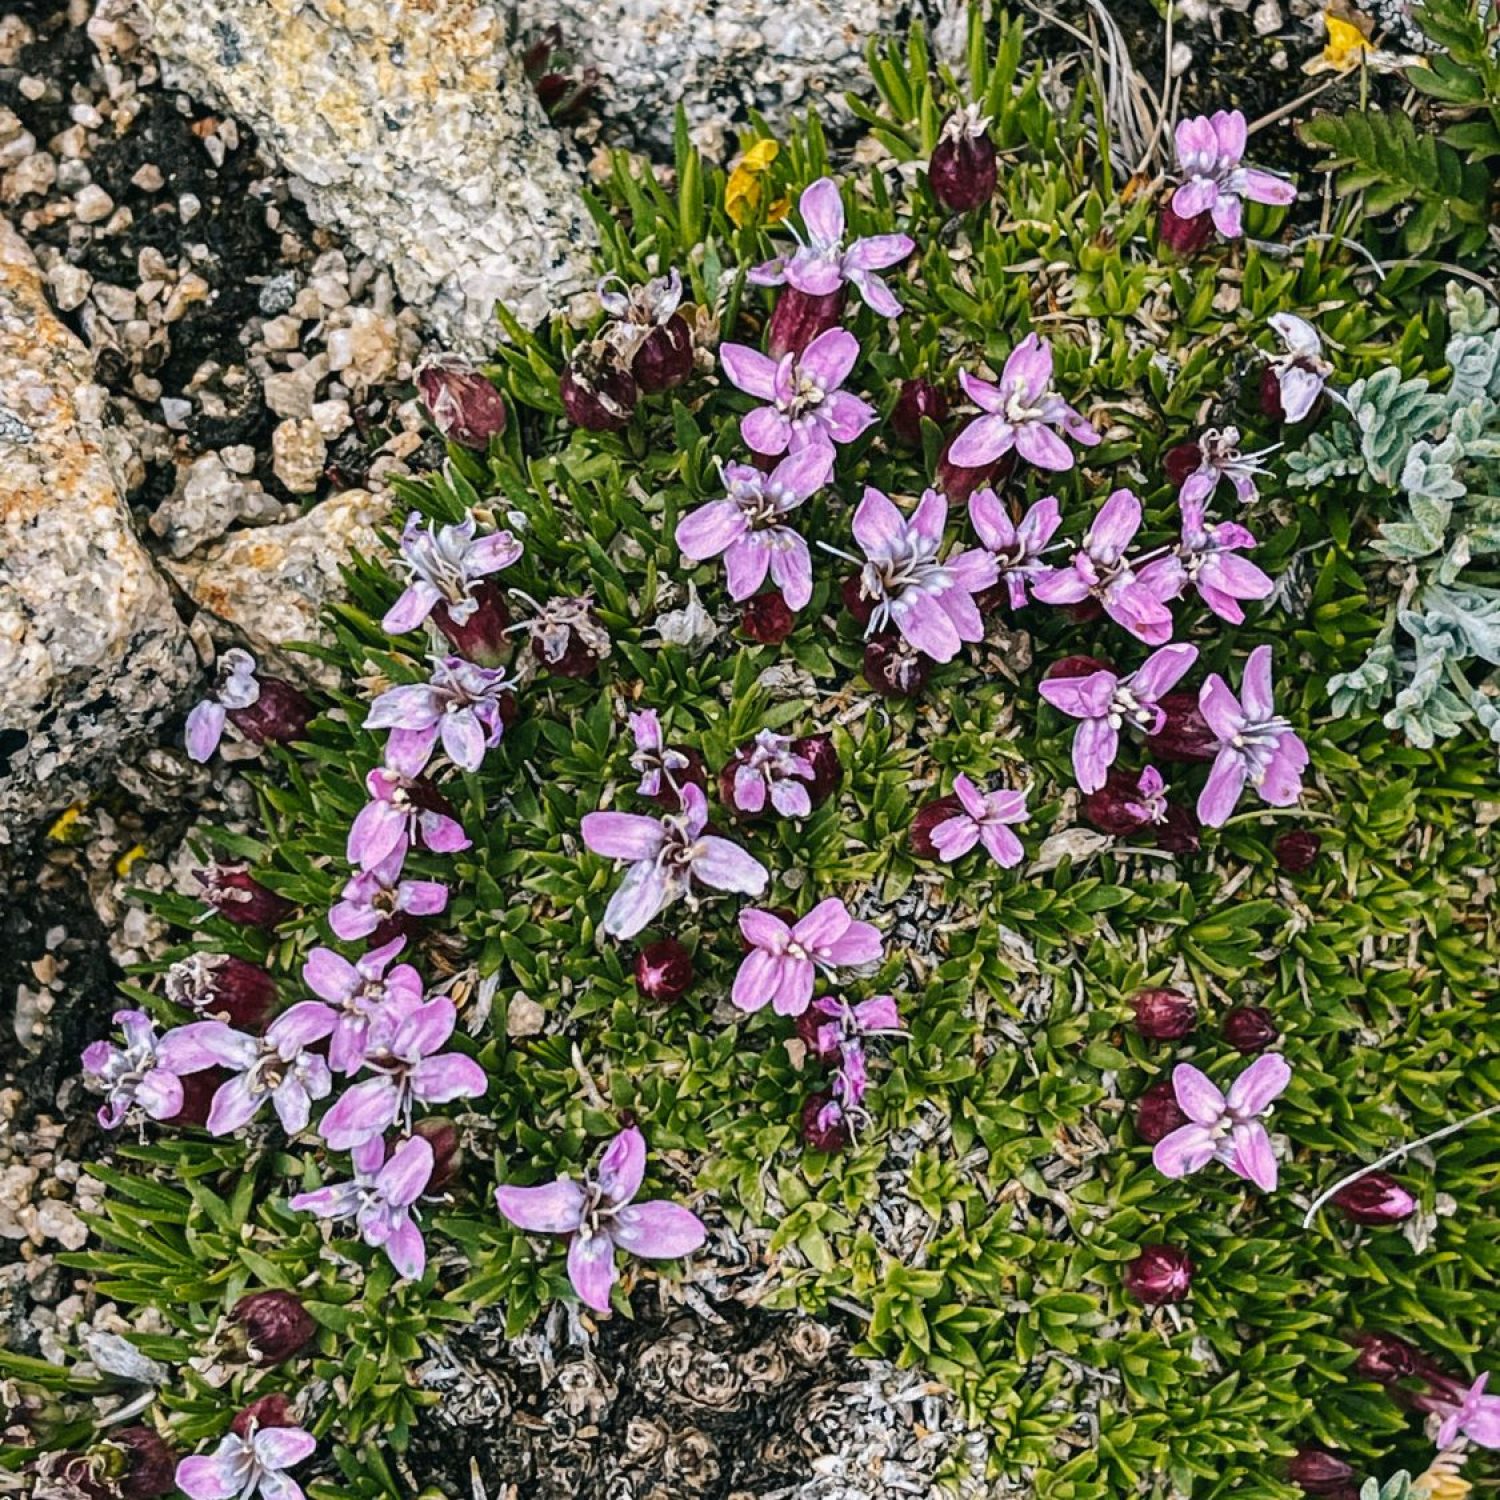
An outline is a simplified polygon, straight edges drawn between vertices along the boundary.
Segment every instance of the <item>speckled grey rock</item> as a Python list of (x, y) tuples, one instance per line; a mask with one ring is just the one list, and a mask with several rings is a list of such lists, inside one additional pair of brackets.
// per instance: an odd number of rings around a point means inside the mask
[(599, 107), (629, 140), (661, 150), (671, 145), (675, 108), (681, 102), (699, 147), (717, 157), (733, 149), (734, 137), (726, 126), (746, 123), (750, 106), (762, 113), (779, 133), (795, 111), (815, 102), (829, 106), (833, 118), (847, 118), (841, 95), (870, 88), (862, 51), (872, 34), (908, 24), (915, 15), (933, 21), (944, 11), (944, 0), (683, 0), (517, 0), (518, 25), (523, 35), (558, 23), (568, 51), (599, 70)]
[(564, 164), (562, 139), (549, 125), (508, 44), (499, 6), (484, 0), (140, 0), (167, 79), (197, 97), (214, 100), (250, 128), (298, 182), (310, 213), (394, 273), (400, 292), (445, 344), (479, 354), (500, 341), (492, 306), (503, 301), (522, 322), (532, 325), (592, 280), (587, 254), (596, 237), (578, 192), (581, 175)]
[(0, 842), (5, 842), (83, 793), (178, 706), (199, 674), (198, 662), (168, 590), (134, 533), (110, 463), (95, 407), (92, 362), (83, 345), (51, 314), (36, 261), (14, 230), (0, 219)]

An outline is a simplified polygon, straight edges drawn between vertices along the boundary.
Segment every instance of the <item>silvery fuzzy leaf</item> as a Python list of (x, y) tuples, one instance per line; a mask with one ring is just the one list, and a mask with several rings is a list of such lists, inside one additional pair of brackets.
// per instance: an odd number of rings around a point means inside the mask
[(1398, 368), (1389, 365), (1368, 379), (1355, 382), (1348, 391), (1348, 406), (1361, 435), (1361, 451), (1370, 476), (1383, 485), (1394, 486), (1411, 443), (1429, 431), (1442, 417), (1447, 407), (1445, 399), (1432, 393), (1428, 382), (1420, 377), (1404, 381)]
[(91, 1362), (102, 1372), (137, 1384), (159, 1386), (165, 1383), (169, 1373), (166, 1367), (143, 1354), (121, 1335), (92, 1329), (82, 1337), (82, 1343)]
[(1450, 326), (1455, 333), (1473, 335), (1488, 333), (1500, 324), (1500, 313), (1481, 287), (1450, 281), (1445, 288), (1444, 295)]
[(1448, 588), (1432, 585), (1425, 590), (1421, 598), (1425, 634), (1431, 635), (1441, 631), (1459, 636), (1468, 648), (1468, 652), (1493, 665), (1500, 665), (1500, 591), (1474, 586), (1466, 589)]
[(1301, 488), (1324, 484), (1330, 479), (1362, 474), (1364, 470), (1364, 460), (1358, 449), (1356, 434), (1346, 421), (1327, 430), (1310, 433), (1302, 450), (1287, 454), (1286, 462), (1289, 481)]
[(1495, 391), (1500, 381), (1500, 339), (1493, 335), (1480, 336), (1458, 335), (1449, 340), (1445, 350), (1445, 359), (1454, 371), (1446, 394), (1450, 404), (1462, 404)]
[(1393, 674), (1397, 664), (1396, 653), (1390, 641), (1384, 639), (1373, 648), (1360, 666), (1350, 672), (1335, 674), (1327, 683), (1334, 713), (1341, 716), (1354, 712), (1372, 712), (1390, 691)]

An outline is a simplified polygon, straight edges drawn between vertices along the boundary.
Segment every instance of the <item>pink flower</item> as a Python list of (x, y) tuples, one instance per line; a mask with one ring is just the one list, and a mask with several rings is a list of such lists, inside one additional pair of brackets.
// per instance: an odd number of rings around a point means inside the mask
[(288, 681), (261, 672), (253, 655), (241, 648), (231, 648), (219, 660), (212, 692), (189, 712), (185, 727), (185, 743), (189, 758), (202, 764), (212, 757), (228, 724), (232, 724), (246, 740), (254, 744), (285, 743), (301, 738), (316, 711), (308, 698)]
[(404, 917), (421, 917), (441, 913), (447, 906), (448, 886), (442, 882), (401, 878), (400, 858), (393, 854), (380, 864), (357, 872), (342, 888), (340, 901), (330, 910), (329, 923), (336, 936), (345, 941), (359, 940)]
[(676, 528), (676, 542), (684, 556), (697, 563), (723, 553), (731, 597), (739, 602), (752, 596), (763, 584), (768, 570), (791, 610), (805, 608), (812, 594), (811, 558), (804, 538), (782, 522), (784, 517), (829, 481), (833, 468), (833, 449), (815, 444), (790, 454), (768, 475), (746, 464), (729, 464), (723, 469), (728, 498), (708, 502), (685, 515)]
[(1019, 523), (1013, 522), (1009, 510), (993, 489), (986, 487), (975, 492), (969, 499), (969, 515), (979, 539), (995, 559), (999, 576), (1006, 584), (1012, 609), (1019, 609), (1028, 602), (1028, 585), (1049, 571), (1041, 559), (1061, 520), (1058, 502), (1055, 496), (1046, 496), (1031, 506)]
[(828, 1101), (820, 1110), (815, 1122), (819, 1133), (842, 1130), (853, 1140), (857, 1127), (870, 1120), (862, 1102), (868, 1093), (869, 1079), (865, 1039), (874, 1036), (901, 1034), (900, 1019), (895, 998), (884, 994), (852, 1006), (840, 997), (823, 997), (813, 1002), (809, 1015), (814, 1023), (806, 1032), (799, 1022), (799, 1034), (811, 1036), (810, 1049), (818, 1060), (836, 1064)]
[(515, 563), (523, 553), (523, 545), (506, 530), (476, 537), (477, 521), (469, 514), (461, 522), (440, 526), (414, 511), (408, 516), (400, 544), (399, 558), (411, 576), (411, 582), (386, 613), (381, 626), (391, 635), (401, 635), (417, 628), (440, 602), (446, 606), (447, 617), (456, 625), (464, 625), (481, 606), (473, 591), (476, 582)]
[(247, 1436), (227, 1432), (212, 1455), (187, 1457), (178, 1464), (175, 1477), (176, 1486), (192, 1500), (251, 1500), (258, 1495), (267, 1500), (303, 1500), (304, 1490), (283, 1471), (307, 1459), (316, 1449), (316, 1439), (308, 1432), (295, 1426), (252, 1426)]
[(567, 1262), (569, 1278), (581, 1301), (599, 1313), (609, 1312), (611, 1291), (618, 1277), (615, 1248), (649, 1259), (670, 1259), (694, 1253), (705, 1242), (706, 1228), (690, 1210), (665, 1200), (635, 1201), (643, 1180), (647, 1148), (640, 1130), (632, 1126), (619, 1134), (602, 1155), (597, 1173), (578, 1182), (566, 1177), (538, 1187), (499, 1186), (495, 1193), (500, 1214), (521, 1229), (531, 1233), (568, 1235), (569, 1243)]
[(374, 1075), (349, 1088), (325, 1114), (319, 1128), (325, 1142), (335, 1150), (353, 1149), (375, 1138), (399, 1120), (409, 1134), (414, 1103), (437, 1104), (460, 1098), (479, 1098), (487, 1091), (487, 1077), (478, 1063), (458, 1052), (441, 1052), (456, 1026), (456, 1009), (448, 997), (438, 997), (419, 1004), (397, 1006), (397, 1020), (385, 1042), (383, 1024), (380, 1036), (370, 1040), (384, 1042), (382, 1051), (367, 1058), (366, 1065)]
[(178, 1114), (183, 1106), (183, 1086), (175, 1071), (163, 1065), (159, 1058), (155, 1023), (143, 1011), (126, 1009), (115, 1012), (111, 1019), (123, 1031), (124, 1045), (120, 1048), (105, 1040), (93, 1042), (82, 1054), (82, 1064), (92, 1083), (108, 1096), (98, 1111), (98, 1122), (106, 1129), (114, 1129), (122, 1124), (132, 1106), (138, 1106), (149, 1119), (166, 1120)]
[(982, 549), (971, 549), (940, 558), (949, 502), (935, 490), (927, 490), (909, 520), (881, 491), (867, 486), (852, 523), (854, 535), (867, 558), (860, 575), (860, 597), (876, 601), (865, 630), (871, 636), (892, 625), (914, 647), (941, 663), (954, 659), (963, 643), (983, 640), (984, 626), (973, 596), (998, 581), (996, 560)]
[(1239, 601), (1267, 598), (1274, 590), (1274, 581), (1249, 559), (1238, 556), (1236, 551), (1257, 545), (1253, 533), (1234, 522), (1208, 523), (1203, 500), (1180, 499), (1182, 530), (1181, 542), (1174, 552), (1140, 569), (1139, 577), (1144, 587), (1161, 600), (1175, 599), (1190, 585), (1216, 615), (1238, 625), (1245, 618)]
[(723, 838), (704, 834), (708, 807), (702, 790), (689, 783), (681, 789), (682, 812), (657, 817), (601, 811), (585, 815), (581, 828), (585, 845), (594, 853), (629, 863), (629, 869), (608, 903), (603, 922), (604, 931), (620, 938), (634, 937), (668, 905), (683, 897), (693, 904), (695, 882), (719, 890), (758, 896), (765, 890), (770, 877), (764, 867), (741, 847)]
[(1216, 1159), (1266, 1192), (1276, 1188), (1277, 1163), (1270, 1137), (1262, 1121), (1290, 1081), (1292, 1071), (1281, 1054), (1266, 1053), (1243, 1070), (1231, 1086), (1227, 1097), (1198, 1068), (1182, 1063), (1174, 1068), (1172, 1080), (1177, 1102), (1190, 1122), (1170, 1132), (1153, 1147), (1153, 1162), (1160, 1173), (1174, 1179), (1195, 1172)]
[(1072, 748), (1073, 765), (1080, 789), (1089, 794), (1102, 788), (1118, 752), (1120, 730), (1127, 725), (1149, 735), (1160, 730), (1166, 718), (1157, 701), (1189, 671), (1198, 656), (1197, 648), (1186, 643), (1159, 647), (1135, 672), (1122, 677), (1102, 668), (1082, 676), (1047, 678), (1038, 686), (1041, 696), (1060, 711), (1082, 721), (1075, 733)]
[(1260, 460), (1281, 445), (1250, 454), (1242, 454), (1239, 448), (1240, 434), (1236, 427), (1228, 426), (1222, 429), (1206, 429), (1193, 445), (1199, 456), (1198, 467), (1182, 482), (1178, 501), (1183, 505), (1208, 501), (1224, 478), (1230, 481), (1237, 499), (1242, 505), (1253, 503), (1259, 497), (1255, 480), (1268, 474)]
[(1242, 199), (1273, 205), (1290, 205), (1297, 197), (1295, 186), (1272, 174), (1240, 165), (1247, 142), (1247, 124), (1241, 111), (1219, 111), (1211, 117), (1202, 115), (1179, 121), (1176, 130), (1177, 168), (1186, 180), (1176, 190), (1171, 201), (1173, 211), (1183, 219), (1192, 219), (1205, 212), (1209, 212), (1217, 229), (1227, 239), (1242, 235)]
[(329, 1028), (328, 1062), (337, 1073), (354, 1074), (364, 1065), (368, 1053), (381, 1051), (394, 1029), (393, 1010), (411, 1011), (423, 1001), (423, 985), (417, 970), (408, 963), (386, 970), (405, 945), (405, 937), (398, 938), (369, 952), (353, 964), (327, 947), (314, 947), (303, 967), (303, 979), (321, 1000), (303, 1002), (288, 1009), (286, 1015), (303, 1012), (327, 1021)]
[(664, 743), (659, 717), (656, 710), (650, 708), (629, 714), (629, 725), (635, 745), (629, 764), (642, 775), (636, 791), (642, 796), (654, 799), (661, 794), (664, 783), (675, 790), (678, 783), (678, 774), (690, 768), (691, 758), (687, 753)]
[(790, 927), (772, 912), (747, 908), (739, 914), (740, 930), (752, 949), (739, 968), (732, 988), (732, 1002), (743, 1011), (756, 1012), (770, 1002), (776, 1014), (800, 1016), (811, 1002), (816, 971), (878, 963), (883, 953), (880, 931), (871, 924), (853, 919), (840, 898), (826, 898)]
[(1445, 1415), (1436, 1435), (1438, 1449), (1448, 1449), (1461, 1436), (1481, 1447), (1500, 1450), (1500, 1397), (1485, 1395), (1485, 1389), (1490, 1376), (1487, 1371), (1479, 1376), (1463, 1395), (1459, 1405)]
[(452, 814), (450, 803), (429, 783), (379, 766), (368, 773), (365, 782), (371, 800), (356, 816), (349, 830), (346, 854), (351, 863), (366, 871), (393, 859), (398, 869), (412, 844), (445, 855), (470, 848), (470, 841)]
[(720, 798), (737, 814), (753, 818), (762, 813), (768, 805), (784, 817), (807, 817), (812, 810), (811, 785), (816, 774), (811, 759), (799, 752), (798, 741), (770, 730), (761, 730), (749, 744), (739, 749), (720, 774)]
[(954, 792), (959, 799), (961, 810), (938, 824), (931, 832), (931, 842), (939, 858), (950, 863), (961, 857), (981, 842), (997, 864), (1008, 869), (1021, 861), (1024, 851), (1020, 842), (1007, 825), (1023, 824), (1028, 818), (1025, 792), (1005, 789), (984, 794), (964, 773), (955, 777)]
[(361, 1239), (373, 1248), (383, 1248), (399, 1276), (417, 1280), (423, 1273), (427, 1261), (422, 1233), (412, 1217), (414, 1204), (428, 1186), (435, 1165), (432, 1145), (420, 1135), (401, 1140), (386, 1161), (385, 1143), (378, 1134), (353, 1149), (354, 1179), (291, 1197), (289, 1206), (295, 1211), (308, 1212), (321, 1219), (354, 1218)]
[(788, 353), (778, 361), (748, 346), (732, 343), (721, 344), (720, 355), (726, 375), (737, 388), (770, 404), (751, 411), (741, 421), (741, 436), (754, 452), (774, 456), (811, 447), (853, 442), (877, 419), (877, 413), (866, 402), (841, 389), (861, 351), (856, 337), (837, 327), (818, 335), (801, 354)]
[(1247, 782), (1269, 806), (1295, 805), (1302, 792), (1302, 774), (1310, 761), (1306, 747), (1285, 718), (1275, 715), (1272, 690), (1270, 645), (1253, 649), (1246, 662), (1242, 682), (1242, 699), (1237, 699), (1220, 675), (1211, 674), (1200, 691), (1199, 709), (1218, 740), (1217, 754), (1198, 803), (1199, 821), (1210, 827), (1220, 827), (1232, 813)]
[(1323, 355), (1322, 340), (1313, 325), (1293, 314), (1277, 312), (1267, 320), (1283, 345), (1282, 354), (1266, 356), (1269, 373), (1275, 380), (1280, 403), (1282, 420), (1296, 424), (1308, 416), (1334, 369)]
[(1076, 410), (1052, 390), (1053, 358), (1049, 345), (1032, 332), (1010, 353), (997, 385), (960, 371), (959, 383), (983, 412), (960, 433), (949, 449), (950, 462), (964, 468), (979, 469), (993, 463), (1014, 448), (1025, 459), (1040, 468), (1061, 471), (1073, 468), (1073, 454), (1053, 429), (1059, 427), (1076, 442), (1088, 447), (1100, 442), (1100, 435)]
[(440, 742), (452, 763), (467, 771), (478, 771), (487, 749), (498, 743), (505, 729), (500, 700), (513, 686), (502, 670), (484, 667), (454, 655), (435, 660), (428, 683), (403, 684), (389, 689), (374, 700), (364, 722), (365, 727), (390, 729), (385, 759), (388, 768), (406, 777), (420, 776)]
[(1161, 645), (1172, 638), (1173, 619), (1163, 600), (1156, 596), (1144, 571), (1138, 573), (1125, 553), (1143, 521), (1140, 501), (1127, 487), (1113, 491), (1099, 511), (1069, 565), (1041, 577), (1033, 585), (1034, 598), (1052, 604), (1075, 604), (1093, 596), (1112, 620), (1149, 645)]
[(903, 261), (915, 247), (913, 240), (902, 233), (858, 238), (844, 248), (845, 215), (837, 184), (826, 176), (806, 187), (798, 203), (808, 239), (789, 256), (783, 255), (749, 271), (747, 278), (752, 284), (766, 286), (788, 284), (810, 296), (828, 296), (846, 283), (854, 286), (867, 305), (880, 316), (893, 317), (901, 313), (901, 304), (874, 273)]
[(253, 1037), (218, 1021), (191, 1022), (164, 1035), (157, 1053), (161, 1063), (180, 1075), (220, 1066), (234, 1074), (215, 1091), (206, 1124), (210, 1135), (226, 1135), (248, 1124), (269, 1098), (286, 1133), (293, 1137), (308, 1126), (312, 1102), (329, 1097), (333, 1080), (326, 1060), (307, 1049), (330, 1034), (332, 1019), (294, 1006), (271, 1023), (263, 1037)]

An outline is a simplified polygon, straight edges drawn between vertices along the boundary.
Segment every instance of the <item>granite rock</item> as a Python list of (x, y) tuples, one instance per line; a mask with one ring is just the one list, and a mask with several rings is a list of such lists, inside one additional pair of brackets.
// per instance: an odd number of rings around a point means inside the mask
[(392, 270), (401, 294), (441, 341), (471, 354), (491, 350), (501, 335), (492, 307), (501, 300), (524, 323), (534, 325), (593, 279), (587, 257), (596, 237), (578, 191), (582, 173), (565, 165), (563, 141), (547, 121), (508, 42), (500, 6), (488, 0), (202, 0), (140, 0), (167, 80), (197, 97), (214, 101), (256, 132), (261, 142), (295, 178), (311, 217), (343, 234), (359, 251)]
[(329, 687), (337, 678), (309, 655), (287, 650), (289, 642), (328, 641), (320, 615), (325, 605), (345, 593), (340, 570), (356, 551), (368, 555), (382, 549), (376, 529), (385, 518), (389, 502), (364, 490), (351, 490), (321, 502), (293, 521), (234, 533), (194, 558), (163, 564), (194, 602), (244, 641), (256, 656), (284, 673)]
[(166, 583), (134, 534), (99, 416), (91, 356), (49, 310), (38, 265), (15, 231), (0, 220), (0, 843), (78, 797), (177, 709), (199, 675), (199, 665)]

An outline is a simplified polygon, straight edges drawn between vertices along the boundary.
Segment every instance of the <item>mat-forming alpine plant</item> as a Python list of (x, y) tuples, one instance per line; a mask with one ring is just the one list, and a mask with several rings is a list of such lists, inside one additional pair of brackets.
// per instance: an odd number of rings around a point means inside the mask
[(830, 481), (835, 456), (830, 448), (815, 444), (784, 457), (769, 474), (747, 464), (729, 463), (722, 470), (728, 496), (702, 504), (681, 518), (675, 532), (676, 544), (686, 558), (699, 563), (722, 554), (731, 597), (739, 602), (749, 598), (763, 585), (768, 572), (791, 610), (804, 609), (811, 598), (813, 582), (810, 553), (805, 539), (784, 521), (788, 515)]
[(500, 699), (514, 687), (504, 670), (488, 668), (452, 655), (433, 660), (429, 682), (394, 686), (375, 698), (364, 721), (365, 727), (389, 729), (385, 757), (386, 767), (410, 778), (422, 775), (439, 744), (452, 762), (465, 771), (478, 771), (487, 750), (497, 744), (505, 731)]
[(262, 672), (254, 656), (240, 648), (231, 648), (219, 658), (210, 695), (190, 709), (185, 726), (185, 746), (190, 759), (200, 763), (207, 762), (217, 750), (227, 727), (231, 725), (247, 740), (254, 744), (287, 743), (301, 738), (316, 711), (310, 700), (297, 688), (281, 678)]
[(303, 980), (319, 999), (300, 1002), (285, 1013), (318, 1014), (329, 1026), (328, 1062), (335, 1072), (348, 1076), (360, 1070), (370, 1053), (380, 1054), (393, 1033), (396, 1018), (417, 1009), (424, 997), (424, 986), (417, 969), (409, 963), (391, 964), (405, 946), (405, 937), (399, 937), (365, 953), (353, 963), (328, 947), (314, 947), (303, 967)]
[(824, 177), (806, 187), (798, 203), (807, 238), (795, 250), (749, 270), (746, 280), (760, 286), (788, 285), (811, 297), (826, 297), (845, 285), (852, 285), (867, 305), (880, 316), (893, 317), (902, 312), (901, 304), (876, 273), (896, 265), (909, 256), (916, 244), (908, 235), (897, 233), (857, 238), (845, 245), (845, 213), (838, 186), (832, 178)]
[(329, 911), (329, 924), (336, 936), (345, 941), (356, 941), (373, 935), (395, 936), (406, 920), (440, 914), (447, 906), (449, 890), (444, 882), (404, 877), (399, 855), (393, 854), (381, 863), (354, 873), (341, 889), (340, 898)]
[(1017, 522), (1012, 519), (1009, 509), (991, 487), (976, 490), (968, 502), (970, 520), (981, 543), (994, 558), (1000, 579), (1006, 588), (1011, 609), (1019, 609), (1028, 602), (1028, 585), (1051, 570), (1043, 558), (1049, 543), (1061, 524), (1059, 504), (1055, 496), (1046, 496), (1034, 503)]
[(444, 1104), (456, 1099), (482, 1097), (488, 1088), (487, 1075), (477, 1062), (461, 1053), (443, 1051), (456, 1026), (456, 1007), (445, 995), (413, 1006), (387, 1001), (398, 1014), (380, 1053), (367, 1056), (366, 1068), (374, 1075), (350, 1086), (323, 1116), (319, 1128), (325, 1142), (335, 1150), (353, 1149), (398, 1124), (409, 1133), (415, 1104)]
[(737, 973), (731, 991), (732, 1002), (743, 1011), (756, 1012), (768, 1004), (779, 1015), (801, 1016), (811, 1003), (817, 973), (878, 963), (884, 954), (881, 934), (872, 924), (854, 919), (841, 899), (830, 896), (791, 925), (774, 913), (750, 907), (739, 913), (740, 932), (750, 948)]
[(1294, 425), (1310, 415), (1320, 395), (1327, 389), (1334, 366), (1324, 357), (1321, 337), (1311, 324), (1297, 315), (1283, 312), (1271, 315), (1267, 321), (1283, 347), (1280, 353), (1266, 355), (1267, 365), (1261, 387), (1262, 405), (1269, 415)]
[(390, 635), (401, 635), (416, 629), (437, 610), (439, 626), (448, 623), (463, 627), (482, 606), (475, 593), (477, 583), (514, 564), (523, 555), (523, 545), (507, 530), (478, 535), (478, 523), (471, 514), (459, 522), (440, 525), (413, 511), (405, 522), (397, 559), (410, 575), (410, 582), (385, 614), (381, 625)]
[(105, 1094), (105, 1101), (96, 1114), (104, 1129), (118, 1129), (134, 1106), (151, 1120), (169, 1120), (183, 1108), (183, 1088), (177, 1071), (163, 1063), (159, 1056), (159, 1040), (155, 1023), (145, 1012), (124, 1008), (113, 1015), (113, 1023), (123, 1031), (123, 1046), (117, 1046), (106, 1040), (93, 1041), (82, 1053), (82, 1064), (93, 1086)]
[(1119, 488), (1106, 499), (1068, 564), (1051, 571), (1033, 582), (1032, 592), (1035, 599), (1054, 605), (1073, 605), (1093, 597), (1113, 621), (1149, 645), (1163, 645), (1173, 634), (1173, 617), (1165, 602), (1156, 595), (1140, 566), (1142, 559), (1127, 559), (1126, 552), (1143, 523), (1142, 503), (1129, 488)]
[(413, 1216), (414, 1207), (432, 1179), (435, 1158), (431, 1144), (420, 1135), (401, 1139), (387, 1158), (385, 1141), (378, 1134), (352, 1149), (353, 1178), (291, 1197), (289, 1207), (325, 1219), (353, 1218), (361, 1239), (370, 1247), (384, 1250), (398, 1275), (411, 1279), (421, 1278), (427, 1261), (423, 1235)]
[(1179, 217), (1190, 220), (1207, 211), (1217, 229), (1228, 240), (1242, 235), (1242, 200), (1284, 206), (1295, 201), (1297, 194), (1294, 185), (1271, 173), (1241, 165), (1248, 139), (1246, 120), (1240, 110), (1218, 111), (1211, 117), (1202, 115), (1178, 121), (1175, 138), (1178, 172), (1185, 179), (1172, 196), (1172, 208)]
[(799, 354), (787, 353), (779, 361), (748, 346), (732, 343), (721, 344), (720, 356), (726, 375), (737, 388), (767, 403), (746, 414), (741, 421), (741, 436), (753, 452), (771, 457), (813, 446), (828, 448), (854, 441), (877, 420), (877, 413), (866, 401), (842, 389), (860, 353), (859, 341), (844, 328), (832, 328), (819, 335)]
[(177, 1487), (191, 1500), (252, 1500), (259, 1495), (264, 1500), (303, 1500), (304, 1490), (285, 1471), (308, 1459), (316, 1449), (316, 1440), (311, 1433), (297, 1426), (259, 1426), (253, 1423), (245, 1434), (227, 1432), (212, 1455), (189, 1456), (180, 1462), (175, 1475)]
[(699, 787), (690, 784), (681, 788), (681, 811), (657, 817), (602, 811), (586, 814), (580, 826), (584, 843), (591, 852), (626, 863), (630, 867), (609, 901), (603, 920), (603, 930), (618, 938), (632, 938), (668, 906), (680, 899), (696, 900), (696, 886), (753, 896), (761, 895), (771, 878), (763, 865), (740, 846), (722, 837), (706, 834), (707, 801)]
[(366, 774), (365, 786), (371, 800), (356, 815), (349, 829), (346, 854), (350, 863), (365, 871), (393, 862), (398, 870), (411, 846), (443, 855), (468, 849), (471, 843), (446, 799), (430, 782), (402, 775), (385, 767), (377, 767)]
[(1180, 499), (1181, 541), (1170, 553), (1145, 565), (1138, 574), (1143, 585), (1156, 597), (1164, 601), (1174, 600), (1191, 587), (1214, 614), (1237, 625), (1245, 619), (1241, 601), (1265, 599), (1275, 590), (1274, 581), (1251, 560), (1238, 554), (1257, 545), (1252, 532), (1235, 522), (1211, 522), (1206, 518), (1204, 501)]
[(931, 842), (939, 859), (950, 863), (960, 858), (981, 842), (994, 863), (1009, 869), (1019, 863), (1025, 851), (1010, 827), (1028, 821), (1027, 794), (1023, 791), (1003, 789), (985, 793), (966, 775), (961, 773), (954, 778), (954, 792), (959, 804), (958, 810), (931, 829)]
[(1204, 826), (1219, 827), (1228, 819), (1247, 784), (1270, 806), (1293, 806), (1302, 794), (1302, 774), (1310, 761), (1306, 746), (1284, 717), (1276, 715), (1272, 691), (1272, 647), (1263, 644), (1251, 652), (1244, 667), (1240, 698), (1236, 696), (1221, 676), (1211, 673), (1200, 690), (1200, 711), (1217, 739), (1217, 753), (1198, 803), (1198, 815)]
[(1176, 1179), (1197, 1171), (1216, 1159), (1264, 1191), (1273, 1191), (1277, 1182), (1277, 1159), (1264, 1120), (1291, 1080), (1291, 1069), (1280, 1054), (1267, 1052), (1240, 1072), (1226, 1095), (1204, 1074), (1191, 1064), (1177, 1064), (1171, 1078), (1177, 1103), (1190, 1121), (1167, 1135), (1153, 1147), (1153, 1163), (1164, 1176)]
[(910, 644), (941, 664), (953, 660), (964, 643), (983, 640), (985, 626), (973, 596), (995, 585), (999, 576), (996, 560), (984, 549), (951, 550), (941, 557), (949, 503), (937, 490), (928, 489), (909, 518), (880, 490), (867, 486), (852, 521), (853, 535), (867, 558), (860, 571), (860, 598), (874, 602), (866, 630), (868, 636), (893, 626)]
[(574, 1290), (584, 1304), (599, 1313), (609, 1312), (611, 1291), (618, 1278), (615, 1250), (650, 1259), (671, 1259), (694, 1253), (706, 1240), (706, 1227), (692, 1211), (666, 1200), (636, 1201), (645, 1174), (646, 1144), (640, 1130), (632, 1126), (619, 1133), (603, 1153), (596, 1172), (577, 1181), (567, 1176), (537, 1187), (499, 1186), (495, 1195), (498, 1210), (509, 1222), (529, 1233), (568, 1236), (567, 1271)]
[(1101, 441), (1100, 435), (1084, 417), (1052, 389), (1053, 359), (1050, 345), (1031, 332), (1009, 354), (997, 384), (960, 370), (960, 385), (982, 412), (965, 427), (949, 448), (950, 461), (963, 468), (983, 469), (1013, 450), (1038, 468), (1056, 471), (1070, 470), (1075, 462), (1071, 450), (1054, 429), (1060, 429), (1076, 443), (1090, 447)]

